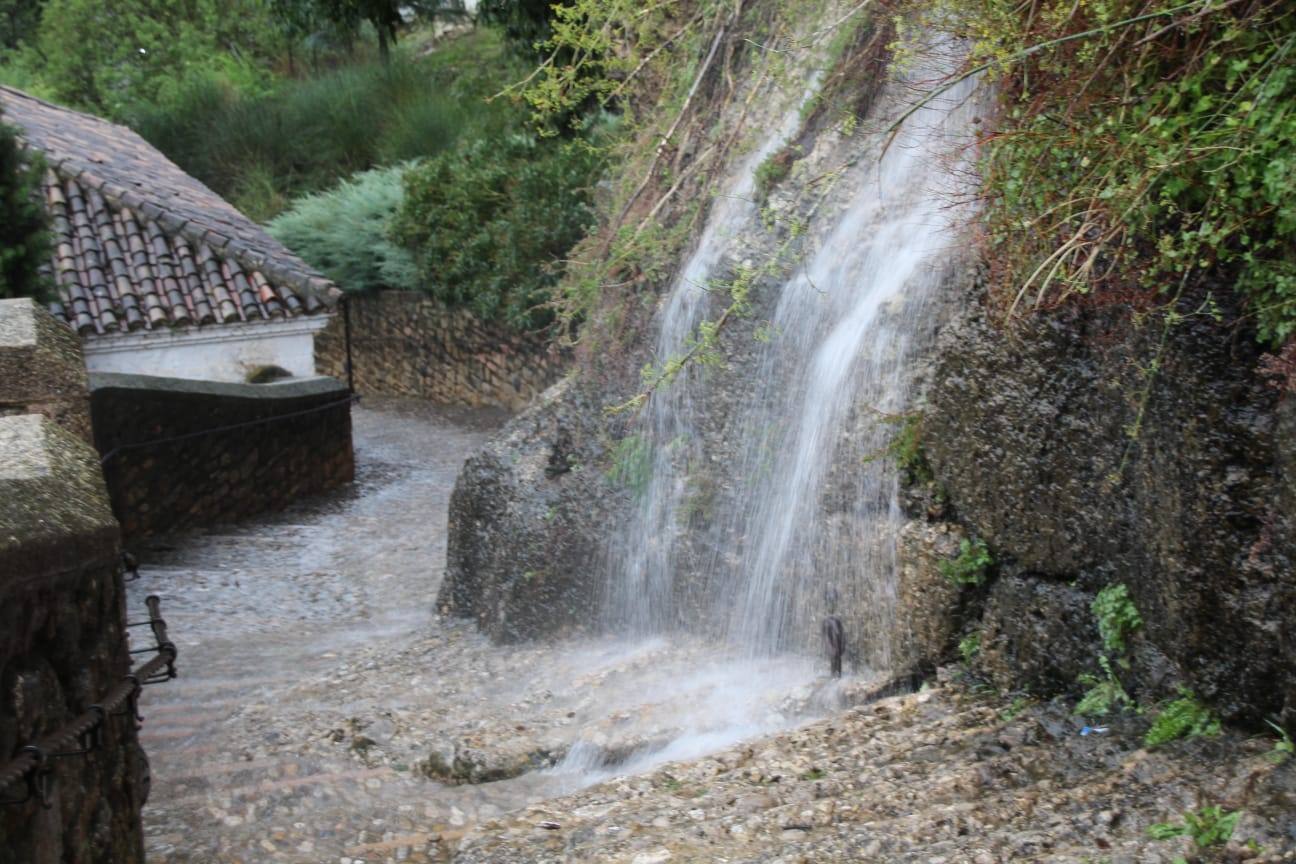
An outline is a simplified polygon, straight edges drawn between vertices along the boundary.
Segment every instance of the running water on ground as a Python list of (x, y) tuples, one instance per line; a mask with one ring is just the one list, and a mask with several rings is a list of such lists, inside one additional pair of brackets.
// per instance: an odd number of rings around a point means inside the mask
[[(418, 403), (368, 400), (353, 413), (358, 472), (355, 488), (238, 526), (150, 542), (143, 551), (141, 580), (130, 584), (132, 607), (142, 608), (144, 595), (157, 592), (180, 655), (177, 680), (145, 689), (141, 738), (152, 764), (152, 790), (144, 815), (150, 861), (219, 863), (443, 860), (471, 824), (582, 787), (616, 771), (643, 770), (663, 760), (696, 756), (729, 742), (681, 732), (704, 727), (699, 718), (725, 718), (727, 726), (755, 736), (832, 707), (846, 697), (834, 688), (799, 686), (810, 677), (799, 659), (773, 659), (748, 669), (763, 685), (736, 689), (730, 659), (701, 641), (649, 639), (633, 642), (594, 640), (500, 648), (477, 633), (471, 622), (441, 621), (432, 612), (444, 551), (448, 498), (463, 461), (503, 419), (497, 415), (446, 411)], [(575, 770), (557, 767), (572, 747)]]

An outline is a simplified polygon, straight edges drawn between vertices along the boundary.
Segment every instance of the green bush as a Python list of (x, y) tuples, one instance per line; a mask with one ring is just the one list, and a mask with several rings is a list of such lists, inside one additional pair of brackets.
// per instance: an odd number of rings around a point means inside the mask
[(1232, 282), (1243, 300), (1261, 341), (1275, 346), (1296, 335), (1296, 206), (1296, 62), (1296, 5), (1284, 0), (1261, 0), (1248, 4), (1185, 4), (1167, 0), (1116, 0), (1077, 4), (1069, 0), (945, 0), (934, 4), (971, 43), (971, 66), (980, 65), (994, 77), (1002, 102), (994, 134), (982, 140), (987, 256), (1006, 306), (1058, 303), (1071, 294), (1096, 292), (1110, 302), (1172, 303), (1191, 282)]
[(960, 543), (959, 553), (955, 558), (939, 562), (938, 566), (941, 573), (950, 581), (959, 585), (979, 585), (983, 583), (987, 572), (993, 561), (987, 546), (983, 540), (964, 538)]
[(1131, 634), (1143, 626), (1143, 622), (1129, 595), (1127, 587), (1123, 584), (1104, 587), (1091, 603), (1091, 609), (1096, 618), (1102, 640), (1107, 651), (1115, 655), (1122, 655), (1127, 649), (1126, 639)]
[(0, 114), (0, 298), (31, 296), (42, 297), (47, 291), (46, 281), (38, 269), (49, 260), (49, 242), (43, 209), (39, 203), (41, 165), (21, 149), (14, 131), (3, 123)]
[(345, 290), (357, 292), (387, 289), (415, 290), (419, 285), (419, 277), (411, 253), (390, 238), (391, 224), (401, 204), (403, 166), (394, 166), (361, 173), (325, 192), (307, 196), (294, 202), (290, 209), (268, 223), (269, 232), (313, 266), (321, 270)]
[(1144, 738), (1145, 746), (1156, 747), (1182, 737), (1190, 737), (1202, 735), (1211, 736), (1220, 734), (1220, 720), (1188, 690), (1181, 687), (1179, 698), (1170, 702), (1158, 713)]
[(482, 319), (500, 321), (517, 328), (540, 328), (553, 318), (547, 304), (569, 250), (585, 233), (593, 218), (589, 191), (601, 168), (601, 157), (581, 140), (538, 139), (528, 134), (516, 133), (499, 138), (478, 138), (423, 162), (405, 175), (405, 200), (395, 227), (395, 237), (413, 251), (428, 291), (448, 304), (467, 307)]

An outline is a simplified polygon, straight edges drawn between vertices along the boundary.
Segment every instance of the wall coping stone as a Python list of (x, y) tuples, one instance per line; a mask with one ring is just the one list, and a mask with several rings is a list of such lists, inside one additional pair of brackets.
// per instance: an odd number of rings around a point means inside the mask
[(119, 527), (112, 513), (97, 453), (88, 444), (43, 416), (30, 414), (0, 417), (0, 594), (28, 580), (57, 575), (116, 555)]
[(73, 413), (70, 428), (89, 436), (89, 411), (85, 403), (87, 391), (85, 366), (78, 337), (65, 325), (59, 322), (30, 298), (0, 300), (0, 413), (49, 413), (59, 404)]
[(124, 373), (90, 373), (89, 381), (91, 391), (115, 389), (149, 390), (168, 393), (235, 398), (273, 402), (288, 399), (311, 397), (335, 393), (341, 398), (349, 392), (346, 384), (334, 378), (323, 376), (283, 380), (262, 384), (185, 379)]

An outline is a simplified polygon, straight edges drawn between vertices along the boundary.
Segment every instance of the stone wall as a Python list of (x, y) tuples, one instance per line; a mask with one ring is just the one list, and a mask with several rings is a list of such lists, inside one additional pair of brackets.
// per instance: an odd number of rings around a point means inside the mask
[(90, 375), (94, 440), (102, 456), (113, 509), (128, 541), (162, 532), (231, 521), (282, 508), (299, 497), (321, 493), (351, 481), (354, 476), (349, 392), (343, 383), (325, 377), (254, 385), (97, 373)]
[[(68, 331), (29, 301), (0, 302), (0, 450), (0, 765), (20, 747), (41, 741), (104, 697), (131, 668), (125, 634), (125, 593), (119, 566), (119, 533), (110, 508), (97, 454), (81, 436), (89, 431), (85, 377), (75, 339), (63, 338)], [(144, 861), (139, 813), (147, 790), (147, 770), (132, 717), (108, 717), (101, 745), (89, 754), (53, 759), (48, 810), (37, 801), (0, 808), (0, 864), (134, 864)], [(0, 799), (21, 798), (26, 788), (20, 783), (0, 790)]]
[[(412, 396), (444, 404), (502, 407), (516, 412), (560, 377), (566, 363), (541, 340), (483, 324), (467, 311), (450, 309), (423, 294), (411, 292), (383, 292), (375, 295), (349, 296), (354, 387), (357, 392)], [(316, 338), (316, 362), (319, 373), (346, 380), (345, 316), (339, 313)]]
[[(1096, 672), (1103, 648), (1090, 606), (1099, 589), (1125, 583), (1145, 623), (1131, 644), (1131, 667), (1120, 672), (1130, 695), (1149, 705), (1187, 685), (1228, 718), (1259, 725), (1266, 716), (1296, 721), (1296, 561), (1291, 512), (1296, 486), (1296, 444), (1288, 431), (1293, 409), (1255, 373), (1260, 351), (1251, 335), (1230, 324), (1193, 316), (1164, 333), (1160, 321), (1136, 326), (1126, 309), (1067, 309), (1039, 315), (1008, 332), (990, 323), (974, 302), (964, 320), (947, 332), (921, 428), (927, 457), (948, 504), (941, 519), (953, 519), (989, 545), (997, 564), (993, 582), (945, 608), (958, 619), (920, 652), (928, 663), (951, 656), (956, 630), (981, 633), (980, 669), (1002, 688), (1024, 687), (1043, 696), (1076, 688), (1079, 674)], [(911, 550), (902, 578), (932, 582), (944, 579)], [(930, 609), (902, 607), (902, 618), (928, 616)]]
[(29, 413), (43, 414), (84, 441), (91, 441), (89, 406), (85, 367), (79, 339), (73, 331), (52, 317), (30, 299), (0, 300), (0, 382), (0, 416)]

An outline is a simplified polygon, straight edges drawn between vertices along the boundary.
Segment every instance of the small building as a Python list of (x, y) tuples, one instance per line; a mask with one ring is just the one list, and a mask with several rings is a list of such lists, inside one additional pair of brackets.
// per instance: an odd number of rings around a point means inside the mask
[(339, 290), (226, 201), (186, 173), (132, 130), (0, 85), (0, 118), (17, 128), (26, 146), (42, 154), (47, 167), (43, 189), (55, 250), (49, 267), (60, 297), (49, 310), (80, 334), (88, 371), (236, 382), (265, 367), (279, 367), (295, 377), (315, 376), (314, 335), (328, 323)]

